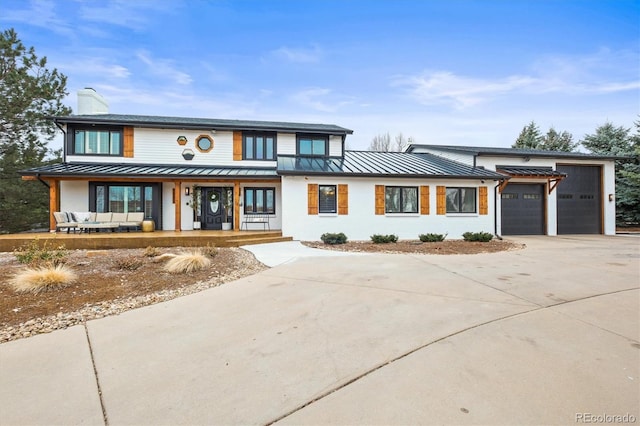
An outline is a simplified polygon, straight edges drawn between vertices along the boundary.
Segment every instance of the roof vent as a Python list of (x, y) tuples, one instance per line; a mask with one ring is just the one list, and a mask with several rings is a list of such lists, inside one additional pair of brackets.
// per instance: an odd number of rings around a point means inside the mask
[(77, 96), (78, 103), (77, 114), (81, 115), (104, 114), (109, 114), (109, 109), (108, 102), (92, 88), (86, 88), (78, 91)]

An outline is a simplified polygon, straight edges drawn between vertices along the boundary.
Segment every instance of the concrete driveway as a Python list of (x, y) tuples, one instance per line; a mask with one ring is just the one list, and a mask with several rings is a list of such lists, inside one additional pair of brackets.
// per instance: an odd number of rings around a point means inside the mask
[(612, 420), (640, 422), (640, 237), (580, 237), (518, 237), (528, 248), (499, 254), (450, 256), (386, 255), (303, 257), (222, 287), (45, 335), (0, 345), (0, 424), (314, 424), (568, 424)]

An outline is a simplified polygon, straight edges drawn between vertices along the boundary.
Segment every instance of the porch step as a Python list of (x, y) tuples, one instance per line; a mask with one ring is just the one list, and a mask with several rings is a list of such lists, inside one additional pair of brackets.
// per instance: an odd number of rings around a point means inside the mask
[(235, 239), (227, 241), (230, 247), (237, 247), (245, 245), (251, 245), (267, 243), (282, 242), (293, 241), (293, 237), (277, 236), (264, 236), (266, 237), (247, 238), (243, 238)]

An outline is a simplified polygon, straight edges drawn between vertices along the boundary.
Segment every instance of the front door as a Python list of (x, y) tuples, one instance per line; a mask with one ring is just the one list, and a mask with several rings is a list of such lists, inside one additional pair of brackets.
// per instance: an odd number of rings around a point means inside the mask
[(223, 200), (223, 188), (202, 188), (202, 229), (215, 230), (221, 230), (224, 215)]

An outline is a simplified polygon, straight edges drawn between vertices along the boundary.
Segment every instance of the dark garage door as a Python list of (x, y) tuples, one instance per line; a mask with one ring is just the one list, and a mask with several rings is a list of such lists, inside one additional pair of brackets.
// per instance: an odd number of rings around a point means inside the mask
[(502, 235), (544, 235), (544, 185), (540, 184), (508, 184), (503, 191), (501, 195), (501, 211)]
[(601, 234), (601, 208), (602, 204), (601, 191), (601, 166), (589, 166), (557, 165), (557, 171), (568, 174), (566, 178), (561, 181), (557, 187), (557, 200), (558, 234)]

